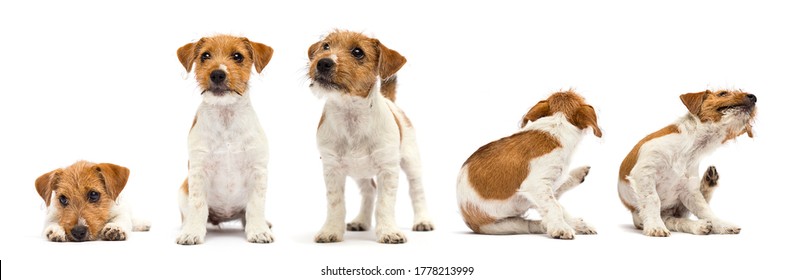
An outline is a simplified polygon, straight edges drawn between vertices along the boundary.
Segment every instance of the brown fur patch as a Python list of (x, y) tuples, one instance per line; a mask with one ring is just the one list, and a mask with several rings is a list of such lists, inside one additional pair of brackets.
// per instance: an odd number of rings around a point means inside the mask
[(403, 129), (402, 122), (395, 112), (392, 111), (392, 115), (398, 127), (400, 139), (400, 143), (401, 143), (403, 135)]
[(324, 109), (323, 112), (319, 121), (317, 128), (318, 130), (321, 127), (324, 122), (326, 117)]
[(670, 125), (648, 135), (639, 141), (628, 154), (624, 159), (621, 164), (619, 172), (619, 180), (627, 182), (626, 175), (627, 177), (635, 165), (638, 159), (640, 149), (645, 143), (656, 138), (662, 137), (670, 134), (677, 133), (681, 133), (677, 125)]
[[(99, 237), (99, 233), (111, 217), (109, 212), (117, 197), (126, 184), (129, 174), (128, 168), (106, 163), (96, 164), (85, 161), (79, 161), (66, 168), (56, 170), (43, 175), (36, 180), (37, 190), (43, 189), (47, 192), (54, 193), (55, 200), (49, 203), (55, 203), (59, 210), (58, 224), (64, 228), (69, 239), (73, 240), (70, 232), (78, 223), (80, 219), (85, 220), (85, 225), (88, 229), (86, 240), (95, 240)], [(99, 195), (97, 200), (91, 201), (90, 194)], [(61, 203), (61, 196), (66, 203)]]
[(529, 122), (533, 122), (541, 118), (553, 115), (560, 112), (564, 114), (570, 123), (581, 129), (588, 127), (592, 128), (594, 133), (597, 137), (601, 137), (602, 133), (597, 121), (597, 117), (593, 107), (585, 103), (583, 98), (572, 90), (555, 92), (545, 100), (540, 101), (527, 112), (524, 116), (521, 123), (521, 127), (525, 127)]
[(713, 91), (707, 90), (702, 92), (684, 94), (680, 96), (681, 100), (688, 109), (691, 114), (699, 118), (701, 122), (717, 122), (721, 120), (722, 114), (721, 109), (731, 106), (750, 106), (749, 95), (748, 93), (736, 90), (725, 90)]
[(181, 186), (180, 189), (185, 195), (189, 194), (189, 189), (188, 180), (186, 177)]
[(483, 199), (490, 199), (505, 200), (514, 195), (529, 173), (529, 163), (533, 159), (549, 153), (560, 146), (559, 141), (547, 132), (534, 130), (530, 130), (517, 133), (490, 143), (480, 148), (470, 156), (464, 165), (468, 165), (468, 179), (474, 189)]
[(471, 203), (467, 203), (459, 208), (460, 210), (466, 225), (472, 230), (476, 233), (481, 233), (481, 227), (490, 224), (495, 223), (496, 219), (486, 213), (482, 211), (475, 205)]
[[(315, 82), (311, 86), (324, 86), (339, 89), (344, 92), (356, 96), (367, 97), (379, 74), (381, 80), (381, 92), (385, 97), (394, 101), (396, 89), (396, 72), (406, 63), (406, 59), (397, 52), (386, 47), (379, 40), (365, 36), (362, 33), (338, 30), (329, 34), (320, 41), (311, 45), (308, 50), (308, 55), (310, 60), (308, 76)], [(318, 81), (317, 63), (322, 59), (335, 57), (335, 63), (328, 81)], [(363, 52), (363, 57), (357, 57), (353, 54), (353, 50), (359, 50)]]
[[(194, 43), (189, 43), (177, 49), (177, 56), (184, 67), (189, 73), (195, 63), (196, 79), (203, 92), (211, 89), (210, 72), (221, 69), (221, 64), (226, 66), (226, 75), (225, 88), (238, 94), (244, 94), (247, 90), (251, 67), (255, 66), (257, 72), (261, 72), (271, 59), (273, 52), (272, 48), (263, 44), (250, 41), (246, 38), (226, 35), (219, 35), (211, 37), (205, 37)], [(242, 55), (242, 60), (236, 60), (234, 55)]]

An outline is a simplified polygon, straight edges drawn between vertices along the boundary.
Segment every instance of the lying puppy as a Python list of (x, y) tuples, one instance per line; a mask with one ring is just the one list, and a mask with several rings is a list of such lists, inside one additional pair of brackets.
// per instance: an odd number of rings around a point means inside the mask
[[(690, 112), (676, 122), (645, 137), (633, 148), (621, 164), (618, 184), (619, 196), (625, 206), (631, 211), (635, 227), (643, 230), (644, 234), (650, 236), (665, 237), (670, 234), (669, 230), (698, 234), (738, 234), (742, 228), (719, 219), (710, 208), (708, 202), (713, 189), (717, 184), (718, 176), (715, 167), (710, 167), (701, 181), (698, 174), (700, 160), (720, 145), (745, 133), (752, 137), (751, 123), (755, 114), (756, 96), (742, 91), (727, 90), (709, 91), (684, 94), (679, 97)], [(699, 218), (695, 221), (688, 219), (689, 211)]]
[(377, 193), (376, 226), (377, 241), (383, 243), (405, 243), (407, 237), (396, 227), (394, 210), (400, 165), (408, 177), (414, 213), (413, 231), (431, 231), (434, 227), (427, 212), (421, 176), (421, 169), (414, 128), (405, 114), (395, 105), (396, 73), (407, 60), (397, 52), (386, 47), (378, 40), (354, 32), (336, 31), (311, 46), (308, 51), (310, 61), (309, 74), (312, 92), (327, 98), (317, 131), (317, 141), (323, 163), (328, 203), (327, 218), (323, 227), (315, 237), (315, 241), (321, 243), (342, 241), (345, 228), (344, 184), (347, 176), (354, 178), (361, 189), (362, 200), (360, 213), (346, 228), (352, 231), (364, 231), (370, 228), (376, 189)]
[[(35, 182), (36, 190), (45, 202), (47, 206), (47, 215), (44, 234), (48, 240), (55, 242), (77, 241), (90, 241), (98, 239), (114, 241), (126, 240), (129, 232), (134, 231), (148, 231), (150, 227), (149, 222), (132, 219), (130, 210), (119, 197), (126, 184), (129, 174), (129, 169), (117, 165), (106, 163), (97, 164), (85, 161), (79, 161), (66, 168), (60, 168), (44, 174), (37, 178)], [(53, 198), (58, 201), (52, 203)]]
[[(561, 194), (582, 183), (589, 170), (588, 166), (576, 168), (562, 181), (572, 153), (582, 137), (586, 128), (591, 127), (598, 138), (602, 136), (594, 109), (573, 91), (553, 93), (547, 100), (540, 101), (524, 116), (520, 131), (512, 135), (487, 144), (473, 153), (463, 165), (458, 177), (457, 190), (458, 204), (466, 225), (476, 233), (496, 234), (548, 233), (551, 237), (561, 239), (573, 239), (576, 232), (582, 234), (596, 234), (595, 230), (581, 219), (571, 217), (557, 201)], [(537, 208), (542, 216), (542, 221), (528, 220), (522, 216), (531, 208)]]
[(195, 63), (195, 77), (202, 91), (203, 99), (198, 109), (188, 136), (188, 176), (182, 184), (179, 194), (179, 201), (182, 218), (182, 228), (176, 242), (185, 246), (204, 243), (207, 222), (217, 225), (225, 221), (241, 220), (245, 229), (247, 241), (254, 243), (273, 243), (273, 236), (265, 216), (265, 198), (267, 187), (269, 150), (267, 139), (251, 103), (248, 87), (248, 82), (253, 66), (259, 74), (272, 58), (273, 49), (263, 44), (250, 41), (246, 38), (223, 35), (201, 38), (197, 43), (188, 43), (177, 50), (178, 59), (189, 73)]

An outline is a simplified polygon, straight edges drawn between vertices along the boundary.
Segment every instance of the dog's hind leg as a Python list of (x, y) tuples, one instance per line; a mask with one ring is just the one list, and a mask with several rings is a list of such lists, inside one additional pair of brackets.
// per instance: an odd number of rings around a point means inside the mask
[(374, 206), (374, 202), (376, 186), (373, 178), (365, 178), (363, 179), (357, 179), (356, 182), (360, 188), (361, 198), (360, 213), (351, 222), (347, 224), (347, 230), (352, 231), (368, 231), (371, 227), (371, 223)]
[(402, 152), (401, 167), (405, 173), (409, 183), (409, 191), (414, 212), (414, 223), (412, 229), (414, 231), (430, 231), (434, 230), (434, 225), (429, 217), (426, 202), (425, 194), (422, 179), (421, 162), (415, 142), (410, 143), (405, 143)]

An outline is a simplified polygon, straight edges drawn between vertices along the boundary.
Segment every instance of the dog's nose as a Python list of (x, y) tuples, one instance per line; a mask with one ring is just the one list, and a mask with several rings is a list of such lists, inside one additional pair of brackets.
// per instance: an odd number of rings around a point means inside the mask
[(79, 226), (79, 225), (72, 228), (71, 232), (70, 232), (73, 238), (78, 241), (82, 241), (85, 239), (87, 232), (87, 227), (85, 226)]
[(752, 103), (756, 103), (757, 101), (757, 97), (753, 94), (747, 94), (747, 96)]
[(210, 79), (213, 83), (218, 84), (222, 83), (224, 82), (226, 78), (226, 74), (225, 71), (221, 70), (215, 70), (210, 73)]
[(324, 58), (319, 60), (316, 67), (318, 71), (322, 72), (326, 72), (332, 69), (335, 64), (335, 63), (332, 59), (328, 58)]

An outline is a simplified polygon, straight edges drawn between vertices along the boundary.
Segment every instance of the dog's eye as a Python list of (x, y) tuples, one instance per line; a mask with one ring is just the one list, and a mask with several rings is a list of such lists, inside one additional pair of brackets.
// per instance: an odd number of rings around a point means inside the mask
[(324, 43), (322, 46), (323, 50), (330, 50), (330, 45), (328, 43)]
[(722, 91), (718, 93), (719, 98), (720, 97), (724, 97), (727, 96), (728, 92), (726, 91)]
[(202, 62), (206, 60), (211, 58), (211, 54), (208, 52), (204, 52), (201, 56), (201, 60)]
[(237, 63), (241, 63), (244, 59), (243, 55), (237, 52), (236, 52), (232, 54), (232, 57)]
[(363, 50), (359, 48), (355, 48), (351, 50), (351, 54), (357, 59), (362, 59), (364, 56), (365, 55)]
[(61, 204), (61, 205), (65, 207), (66, 206), (69, 204), (69, 199), (67, 198), (63, 195), (62, 195), (60, 196), (59, 197), (59, 201)]
[(95, 202), (99, 201), (100, 197), (100, 195), (98, 192), (94, 191), (90, 191), (88, 194), (88, 198), (89, 202)]

